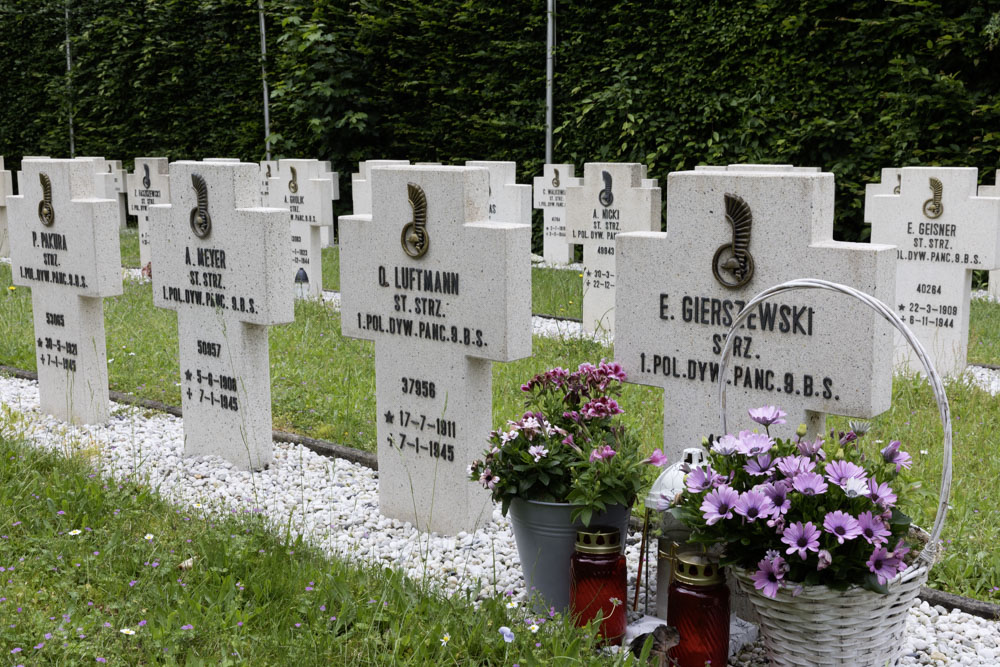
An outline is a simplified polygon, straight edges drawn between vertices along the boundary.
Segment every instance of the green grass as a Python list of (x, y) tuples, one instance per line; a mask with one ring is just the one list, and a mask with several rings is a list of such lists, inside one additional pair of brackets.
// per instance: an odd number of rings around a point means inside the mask
[[(328, 559), (308, 545), (268, 529), (259, 515), (208, 518), (170, 506), (140, 481), (108, 482), (81, 452), (67, 456), (39, 451), (17, 440), (17, 417), (8, 412), (0, 417), (0, 562), (6, 583), (0, 587), (0, 652), (5, 664), (48, 664), (283, 665), (561, 664), (609, 664), (592, 647), (591, 629), (576, 629), (559, 617), (545, 620), (536, 634), (530, 633), (521, 610), (507, 610), (502, 592), (492, 593), (475, 609), (466, 594), (444, 599), (429, 586), (377, 565)], [(505, 644), (498, 630), (502, 625), (514, 629), (515, 641)], [(190, 569), (178, 567), (193, 558)]]
[(984, 300), (972, 300), (970, 310), (970, 322), (968, 346), (968, 363), (983, 364), (1000, 365), (1000, 305)]
[(132, 268), (141, 268), (140, 264), (139, 241), (138, 229), (131, 227), (120, 232), (120, 242), (121, 262), (123, 267)]
[(582, 316), (582, 277), (580, 273), (563, 269), (552, 269), (532, 268), (532, 313), (580, 319)]
[[(296, 302), (296, 322), (271, 328), (270, 340), (273, 416), (274, 426), (369, 451), (376, 447), (373, 344), (340, 336), (339, 314), (320, 302)], [(996, 434), (1000, 429), (1000, 401), (977, 388), (953, 381), (948, 387), (955, 423), (955, 479), (952, 496), (953, 509), (945, 528), (944, 538), (952, 541), (931, 577), (934, 584), (944, 590), (1000, 602), (1000, 567), (1000, 485), (1000, 454), (996, 450)], [(149, 285), (126, 281), (124, 295), (105, 300), (110, 382), (115, 389), (179, 406), (176, 313), (153, 307)], [(921, 525), (930, 526), (939, 482), (941, 437), (935, 405), (926, 387), (912, 380), (896, 378), (892, 410), (874, 420), (873, 438), (900, 439), (916, 461), (911, 480), (923, 485), (910, 507)], [(496, 427), (522, 411), (520, 384), (534, 374), (556, 365), (573, 368), (581, 362), (613, 357), (613, 351), (592, 342), (535, 337), (532, 358), (493, 365), (493, 422)], [(10, 267), (0, 264), (0, 363), (35, 370), (29, 289), (8, 290)], [(628, 384), (623, 394), (624, 420), (650, 451), (662, 442), (662, 390)], [(1000, 365), (1000, 305), (975, 300), (972, 309), (971, 360)]]
[(322, 248), (322, 267), (323, 289), (330, 291), (340, 291), (339, 274), (339, 247)]

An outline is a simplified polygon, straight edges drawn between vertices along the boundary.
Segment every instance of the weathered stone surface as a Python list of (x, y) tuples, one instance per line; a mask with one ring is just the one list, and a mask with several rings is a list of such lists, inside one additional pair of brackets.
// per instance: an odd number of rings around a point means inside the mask
[(510, 361), (531, 355), (530, 226), (488, 219), (488, 172), (482, 168), (435, 166), (373, 168), (370, 175), (374, 195), (372, 215), (341, 217), (341, 319), (343, 335), (375, 340), (375, 355), (380, 507), (384, 515), (414, 523), (419, 529), (448, 533), (471, 530), (490, 518), (489, 497), (480, 486), (467, 481), (467, 467), (481, 452), (492, 425), (491, 361)]

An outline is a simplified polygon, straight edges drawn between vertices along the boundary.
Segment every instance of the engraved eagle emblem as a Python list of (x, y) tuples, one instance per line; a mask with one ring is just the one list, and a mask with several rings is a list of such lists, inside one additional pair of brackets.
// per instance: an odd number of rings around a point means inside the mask
[(52, 204), (52, 195), (51, 182), (49, 176), (43, 172), (39, 172), (39, 178), (43, 195), (38, 207), (38, 214), (40, 222), (45, 226), (51, 226), (54, 222), (54, 208)]
[(144, 164), (143, 167), (144, 171), (144, 175), (142, 179), (142, 183), (145, 189), (149, 189), (151, 185), (150, 172), (148, 164)]
[(426, 254), (429, 247), (429, 236), (426, 229), (427, 215), (427, 202), (425, 193), (420, 186), (414, 183), (407, 183), (408, 200), (413, 213), (413, 220), (402, 228), (401, 241), (404, 252), (411, 257), (419, 258)]
[(297, 171), (295, 167), (289, 167), (291, 174), (291, 179), (288, 185), (289, 192), (295, 194), (298, 190), (297, 175)]
[(613, 204), (614, 198), (612, 191), (612, 175), (607, 171), (602, 171), (602, 177), (604, 184), (604, 188), (599, 193), (599, 201), (603, 207), (609, 207)]
[(897, 183), (893, 190), (893, 194), (897, 195), (900, 194), (901, 186), (901, 174), (897, 174)]
[(553, 169), (554, 175), (551, 184), (553, 188), (560, 188), (560, 177), (558, 169)]
[(942, 193), (943, 195), (943, 183), (937, 178), (931, 177), (929, 180), (929, 186), (932, 192), (932, 197), (924, 202), (923, 209), (925, 216), (931, 219), (935, 219), (941, 216), (943, 212)]
[(192, 184), (196, 193), (197, 203), (196, 207), (191, 210), (190, 217), (190, 225), (192, 230), (197, 237), (203, 239), (208, 237), (211, 231), (211, 219), (208, 209), (208, 190), (206, 181), (199, 173), (192, 173)]
[(747, 203), (737, 195), (725, 193), (725, 217), (732, 230), (732, 242), (720, 246), (713, 255), (712, 268), (716, 281), (726, 287), (735, 289), (747, 284), (754, 274), (754, 260), (749, 251), (752, 226), (752, 213)]

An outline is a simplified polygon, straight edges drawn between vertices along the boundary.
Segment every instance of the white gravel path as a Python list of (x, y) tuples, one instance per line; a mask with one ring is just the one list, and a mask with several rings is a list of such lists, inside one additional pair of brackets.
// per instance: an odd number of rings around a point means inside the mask
[[(468, 589), (482, 596), (509, 590), (524, 595), (519, 563), (509, 523), (495, 508), (492, 521), (477, 531), (450, 537), (419, 533), (411, 524), (381, 517), (377, 508), (377, 472), (356, 464), (320, 456), (302, 446), (275, 442), (275, 462), (265, 471), (254, 473), (239, 471), (218, 457), (183, 457), (182, 420), (162, 413), (144, 417), (146, 411), (112, 403), (112, 418), (104, 425), (74, 427), (39, 412), (36, 382), (0, 377), (0, 402), (25, 415), (25, 434), (35, 446), (60, 451), (79, 449), (97, 456), (102, 474), (143, 479), (170, 500), (192, 511), (210, 513), (261, 512), (276, 526), (288, 526), (331, 555), (398, 567), (414, 578), (429, 578), (447, 593)], [(1000, 654), (1000, 623), (922, 604), (909, 612), (903, 665), (942, 664), (995, 665)], [(760, 643), (749, 645), (730, 664), (745, 666), (766, 664)], [(638, 555), (637, 535), (629, 538), (626, 552), (631, 573), (636, 572)]]

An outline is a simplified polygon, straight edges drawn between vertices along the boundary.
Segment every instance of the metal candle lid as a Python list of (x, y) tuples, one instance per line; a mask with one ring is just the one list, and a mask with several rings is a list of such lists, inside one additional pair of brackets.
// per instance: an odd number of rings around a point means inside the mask
[(683, 551), (675, 555), (673, 575), (675, 579), (683, 583), (698, 586), (707, 586), (722, 583), (724, 580), (721, 569), (717, 562), (711, 560), (701, 551)]
[(576, 536), (575, 550), (582, 553), (595, 554), (612, 554), (621, 552), (621, 541), (619, 529), (608, 526), (593, 526), (584, 530), (578, 530)]

